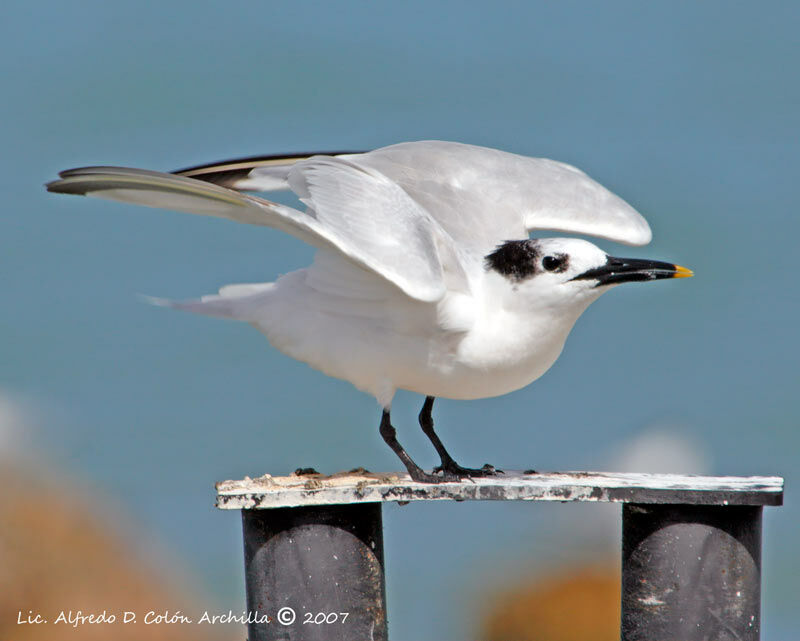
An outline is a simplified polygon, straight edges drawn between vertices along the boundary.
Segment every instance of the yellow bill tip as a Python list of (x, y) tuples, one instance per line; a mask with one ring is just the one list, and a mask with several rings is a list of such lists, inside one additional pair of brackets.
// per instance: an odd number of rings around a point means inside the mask
[(685, 267), (679, 265), (675, 265), (675, 271), (674, 278), (686, 278), (694, 276), (693, 271)]

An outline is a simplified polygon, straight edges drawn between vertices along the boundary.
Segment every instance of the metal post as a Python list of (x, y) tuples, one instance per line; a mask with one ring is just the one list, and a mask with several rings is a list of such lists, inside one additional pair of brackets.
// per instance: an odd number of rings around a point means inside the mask
[(387, 632), (381, 503), (242, 510), (244, 534), (246, 597), (249, 616), (248, 641), (282, 640), (287, 641), (351, 641), (357, 639), (387, 640)]
[(283, 639), (288, 641), (387, 639), (380, 504), (385, 502), (493, 500), (623, 502), (622, 641), (758, 641), (760, 620), (761, 507), (782, 505), (784, 484), (781, 477), (720, 477), (627, 473), (509, 471), (500, 476), (474, 478), (471, 482), (423, 484), (414, 481), (406, 474), (378, 474), (357, 470), (329, 475), (300, 472), (287, 477), (269, 475), (217, 483), (217, 506), (221, 509), (243, 511), (247, 605), (253, 623), (248, 623), (249, 641)]
[(761, 506), (638, 504), (632, 503), (623, 505), (622, 616), (622, 641), (696, 641), (711, 639), (718, 641), (758, 641), (760, 625)]

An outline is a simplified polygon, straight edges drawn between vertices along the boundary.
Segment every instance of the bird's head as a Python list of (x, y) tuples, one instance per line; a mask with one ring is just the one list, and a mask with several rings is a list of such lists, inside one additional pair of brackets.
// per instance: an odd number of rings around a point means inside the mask
[(576, 317), (592, 302), (611, 287), (625, 282), (644, 281), (692, 276), (692, 271), (677, 265), (658, 261), (612, 257), (593, 244), (584, 240), (567, 238), (547, 238), (506, 241), (485, 257), (485, 268), (501, 291), (504, 307), (523, 311), (526, 307), (541, 312), (549, 309), (558, 314), (568, 314), (573, 310)]

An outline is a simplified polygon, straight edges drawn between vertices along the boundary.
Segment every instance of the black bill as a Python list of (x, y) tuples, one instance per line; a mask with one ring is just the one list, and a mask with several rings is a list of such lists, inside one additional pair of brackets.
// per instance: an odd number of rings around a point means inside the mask
[(694, 273), (685, 267), (665, 262), (640, 259), (622, 258), (609, 256), (605, 265), (588, 270), (577, 276), (571, 280), (597, 280), (596, 286), (612, 285), (626, 282), (645, 281), (661, 279), (691, 277)]

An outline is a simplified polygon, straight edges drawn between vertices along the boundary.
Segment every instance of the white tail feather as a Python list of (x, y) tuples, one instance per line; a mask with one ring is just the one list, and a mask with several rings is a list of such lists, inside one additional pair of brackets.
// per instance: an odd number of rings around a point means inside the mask
[(147, 296), (142, 296), (143, 300), (149, 304), (216, 317), (250, 322), (254, 320), (257, 313), (266, 304), (270, 291), (274, 288), (274, 283), (260, 283), (256, 284), (238, 284), (228, 285), (221, 288), (218, 294), (204, 296), (198, 299), (176, 300)]

